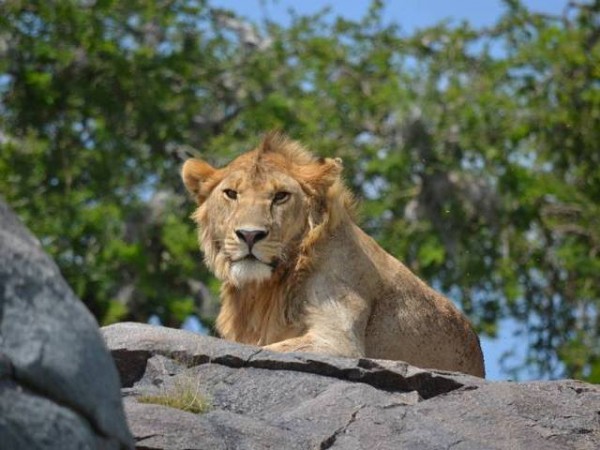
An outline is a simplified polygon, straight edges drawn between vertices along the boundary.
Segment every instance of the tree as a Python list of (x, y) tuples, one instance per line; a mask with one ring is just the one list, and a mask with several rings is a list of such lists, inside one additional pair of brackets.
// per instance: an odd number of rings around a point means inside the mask
[(199, 152), (217, 165), (256, 144), (261, 133), (279, 127), (321, 154), (343, 157), (347, 179), (363, 202), (363, 225), (391, 252), (461, 305), (483, 334), (494, 335), (501, 318), (517, 319), (530, 342), (527, 364), (544, 376), (571, 376), (600, 382), (600, 285), (600, 234), (600, 163), (599, 2), (570, 4), (562, 17), (550, 17), (528, 11), (517, 1), (507, 1), (505, 15), (489, 30), (448, 22), (408, 35), (381, 19), (382, 3), (376, 1), (361, 22), (332, 17), (326, 11), (310, 17), (294, 16), (289, 27), (268, 21), (256, 25), (200, 0), (136, 1), (132, 2), (55, 0), (51, 2), (3, 2), (0, 17), (0, 190), (54, 257), (72, 287), (103, 324), (122, 319), (145, 321), (154, 313), (166, 324), (176, 326), (200, 305), (203, 319), (210, 323), (217, 285), (201, 263), (189, 215), (192, 209), (178, 178), (178, 168), (187, 154)]

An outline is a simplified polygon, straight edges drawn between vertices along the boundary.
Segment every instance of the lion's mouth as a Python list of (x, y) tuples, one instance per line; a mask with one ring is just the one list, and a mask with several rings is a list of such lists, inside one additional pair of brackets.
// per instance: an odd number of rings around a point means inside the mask
[(253, 254), (250, 253), (242, 257), (234, 259), (231, 259), (231, 263), (236, 264), (234, 263), (247, 262), (251, 262), (255, 261), (261, 263), (266, 264)]
[(270, 262), (264, 261), (255, 255), (251, 253), (248, 254), (240, 258), (230, 260), (232, 264), (234, 264), (242, 262), (255, 262), (263, 264), (272, 268), (272, 269), (276, 268), (278, 264), (278, 260), (274, 260)]

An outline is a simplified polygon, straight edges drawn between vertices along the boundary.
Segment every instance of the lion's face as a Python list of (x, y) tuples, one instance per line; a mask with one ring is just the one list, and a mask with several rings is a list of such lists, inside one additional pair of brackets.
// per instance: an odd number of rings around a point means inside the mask
[[(238, 286), (251, 281), (262, 281), (269, 278), (277, 267), (291, 257), (308, 225), (307, 199), (298, 182), (290, 176), (280, 172), (273, 172), (257, 178), (249, 178), (244, 171), (238, 170), (227, 175), (214, 189), (203, 206), (210, 215), (210, 219), (202, 221), (201, 226), (207, 231), (206, 238), (211, 240), (216, 252), (212, 267), (220, 278), (227, 278)], [(206, 252), (207, 242), (203, 239), (203, 245)]]
[(224, 169), (215, 169), (202, 161), (191, 159), (184, 164), (182, 175), (187, 188), (195, 195), (199, 206), (193, 217), (199, 225), (201, 245), (204, 251), (206, 263), (219, 279), (241, 286), (250, 282), (263, 282), (293, 264), (303, 240), (319, 221), (326, 191), (340, 171), (340, 164), (333, 160), (316, 160), (301, 154), (302, 159), (292, 160), (290, 155), (255, 150), (241, 156)]

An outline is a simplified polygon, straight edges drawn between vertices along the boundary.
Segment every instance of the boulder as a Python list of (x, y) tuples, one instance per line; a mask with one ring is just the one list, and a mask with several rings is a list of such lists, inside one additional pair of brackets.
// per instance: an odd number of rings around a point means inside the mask
[[(600, 449), (600, 387), (572, 380), (520, 383), (487, 381), (463, 374), (419, 369), (402, 362), (341, 358), (304, 353), (273, 353), (257, 347), (236, 344), (179, 330), (129, 323), (122, 323), (103, 328), (102, 332), (116, 362), (122, 380), (126, 414), (139, 449), (366, 449), (510, 449), (525, 448), (529, 450)], [(206, 398), (210, 404), (208, 412), (196, 413), (155, 403), (156, 398), (177, 396), (180, 385), (187, 385), (193, 396)]]
[(39, 243), (23, 225), (6, 204), (0, 198), (0, 447), (13, 450), (26, 449), (122, 449), (133, 448), (133, 440), (126, 423), (119, 387), (119, 378), (113, 361), (99, 332), (96, 321), (86, 308), (75, 296), (62, 277), (56, 265), (43, 251)]

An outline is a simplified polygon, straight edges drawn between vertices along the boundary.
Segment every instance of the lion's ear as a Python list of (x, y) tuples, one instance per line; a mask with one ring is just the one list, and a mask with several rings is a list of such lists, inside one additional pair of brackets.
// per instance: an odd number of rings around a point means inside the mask
[(343, 169), (342, 160), (339, 158), (322, 158), (316, 163), (304, 166), (300, 169), (300, 177), (318, 191), (323, 193), (338, 180)]
[(210, 193), (214, 184), (213, 182), (218, 170), (214, 168), (207, 163), (197, 159), (188, 159), (184, 164), (182, 168), (181, 175), (186, 188), (196, 199), (199, 204), (203, 202)]

